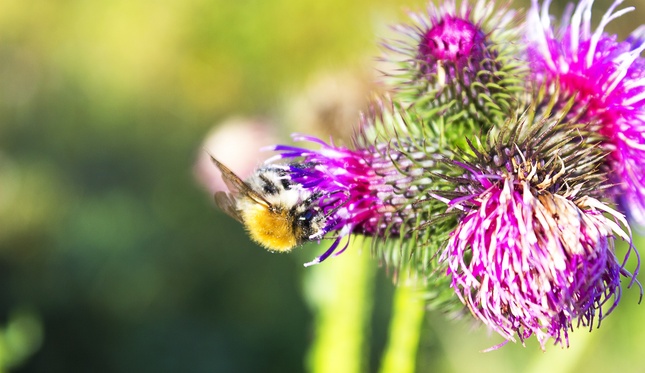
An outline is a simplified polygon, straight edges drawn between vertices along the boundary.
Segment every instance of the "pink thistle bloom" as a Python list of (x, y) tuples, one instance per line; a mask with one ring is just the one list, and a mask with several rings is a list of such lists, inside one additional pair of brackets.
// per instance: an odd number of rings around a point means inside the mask
[[(536, 103), (500, 130), (498, 135), (481, 142), (449, 162), (460, 176), (446, 178), (453, 183), (452, 192), (437, 191), (438, 198), (447, 203), (448, 209), (457, 215), (457, 226), (451, 233), (441, 257), (446, 264), (454, 291), (474, 316), (508, 341), (523, 340), (535, 334), (543, 350), (548, 339), (568, 346), (568, 332), (575, 326), (594, 327), (615, 308), (621, 298), (621, 276), (628, 277), (630, 286), (635, 283), (640, 264), (638, 253), (633, 246), (630, 228), (624, 215), (599, 201), (605, 194), (606, 177), (598, 169), (605, 159), (605, 153), (597, 144), (594, 134), (566, 120), (568, 112), (551, 113), (552, 107), (543, 107), (545, 114), (535, 113)], [(614, 241), (617, 237), (629, 243), (629, 248), (621, 261), (615, 256)], [(638, 257), (633, 275), (625, 267), (631, 253)]]
[(490, 39), (503, 32), (513, 31), (511, 24), (515, 13), (507, 9), (495, 9), (494, 3), (481, 0), (472, 5), (465, 0), (458, 9), (455, 1), (447, 1), (438, 7), (430, 3), (426, 13), (411, 13), (412, 24), (398, 25), (395, 30), (405, 36), (405, 40), (385, 42), (387, 48), (406, 58), (405, 63), (409, 65), (410, 70), (417, 70), (425, 75), (436, 74), (439, 80), (445, 79), (443, 83), (469, 75), (474, 79), (477, 72), (484, 70), (482, 65), (490, 65), (495, 57), (496, 51), (489, 49), (494, 44)]
[(582, 0), (574, 9), (569, 7), (559, 26), (552, 25), (549, 10), (550, 0), (545, 1), (541, 6), (534, 0), (528, 15), (526, 35), (528, 42), (527, 53), (535, 82), (558, 85), (560, 91), (577, 96), (578, 107), (586, 109), (583, 118), (586, 122), (595, 123), (597, 131), (606, 138), (604, 146), (610, 153), (607, 162), (608, 171), (615, 186), (614, 191), (620, 206), (633, 221), (645, 227), (645, 174), (643, 167), (645, 160), (645, 60), (640, 56), (645, 47), (642, 28), (635, 31), (625, 42), (618, 41), (616, 36), (607, 33), (603, 30), (613, 20), (635, 9), (631, 7), (616, 10), (623, 0), (615, 1), (602, 18), (597, 28), (592, 31), (591, 20), (593, 0)]
[(443, 17), (434, 15), (426, 29), (422, 31), (421, 39), (418, 48), (418, 59), (424, 62), (427, 66), (436, 68), (437, 63), (441, 61), (459, 66), (465, 65), (469, 59), (477, 61), (481, 61), (484, 56), (485, 44), (485, 35), (483, 31), (469, 19), (469, 10), (467, 9), (462, 16), (447, 14)]
[[(391, 214), (395, 211), (380, 197), (392, 193), (392, 188), (383, 183), (380, 174), (397, 174), (394, 166), (385, 158), (378, 159), (368, 150), (353, 150), (328, 144), (318, 139), (306, 136), (294, 136), (294, 141), (308, 141), (320, 146), (319, 151), (284, 145), (275, 146), (273, 150), (282, 152), (281, 158), (298, 158), (302, 160), (286, 165), (290, 180), (304, 189), (315, 191), (320, 194), (319, 207), (328, 219), (323, 234), (333, 232), (337, 237), (327, 251), (308, 265), (320, 263), (337, 250), (341, 240), (352, 233), (374, 234), (388, 220), (397, 219)], [(347, 246), (346, 245), (335, 253), (341, 254)], [(387, 214), (390, 219), (381, 219)]]
[(478, 0), (473, 2), (463, 1), (458, 7), (455, 1), (449, 0), (439, 5), (429, 4), (426, 12), (410, 14), (411, 22), (394, 27), (401, 38), (382, 42), (388, 53), (383, 59), (397, 68), (390, 68), (389, 80), (397, 100), (406, 107), (413, 107), (424, 122), (431, 123), (449, 120), (451, 130), (441, 133), (451, 145), (461, 144), (465, 136), (486, 131), (493, 127), (499, 118), (505, 118), (507, 111), (516, 103), (512, 93), (524, 90), (526, 65), (519, 62), (520, 45), (515, 42), (522, 35), (516, 13), (505, 5), (497, 6), (494, 1)]
[(595, 318), (599, 321), (611, 312), (618, 303), (621, 295), (620, 275), (632, 276), (620, 264), (614, 254), (613, 243), (614, 235), (630, 242), (630, 235), (602, 213), (606, 212), (626, 224), (619, 213), (608, 208), (593, 198), (582, 198), (574, 202), (557, 194), (543, 193), (536, 196), (527, 182), (507, 178), (490, 180), (490, 175), (479, 174), (482, 190), (470, 200), (471, 206), (451, 235), (444, 253), (454, 288), (458, 296), (476, 318), (508, 340), (515, 341), (515, 333), (521, 341), (534, 334), (543, 348), (550, 338), (568, 346), (568, 331), (576, 324), (592, 328)]

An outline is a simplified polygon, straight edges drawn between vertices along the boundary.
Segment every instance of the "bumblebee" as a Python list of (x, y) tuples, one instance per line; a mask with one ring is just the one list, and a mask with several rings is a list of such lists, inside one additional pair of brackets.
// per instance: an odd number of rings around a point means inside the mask
[(323, 195), (303, 188), (290, 179), (286, 166), (282, 165), (266, 165), (259, 168), (245, 182), (227, 167), (211, 156), (212, 160), (221, 172), (224, 181), (230, 192), (216, 192), (214, 196), (216, 205), (229, 215), (244, 225), (249, 235), (254, 241), (270, 251), (279, 252), (287, 252), (306, 241), (320, 239), (325, 233), (324, 229), (327, 217), (319, 206), (315, 202)]

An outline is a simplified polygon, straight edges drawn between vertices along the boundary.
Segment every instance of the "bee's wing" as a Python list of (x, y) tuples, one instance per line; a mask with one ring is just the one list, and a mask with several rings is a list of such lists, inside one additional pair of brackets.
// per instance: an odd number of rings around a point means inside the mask
[(240, 196), (245, 196), (251, 198), (256, 202), (270, 207), (271, 205), (267, 200), (255, 191), (232, 171), (216, 159), (211, 155), (212, 160), (221, 172), (223, 180), (229, 189), (231, 193), (219, 192), (215, 193), (215, 199), (216, 203), (221, 209), (230, 214), (235, 210), (235, 216), (231, 215), (238, 220), (241, 220), (236, 208), (236, 198)]
[(214, 197), (215, 202), (218, 207), (223, 211), (236, 220), (241, 223), (244, 223), (236, 207), (236, 199), (229, 193), (223, 192), (215, 192)]

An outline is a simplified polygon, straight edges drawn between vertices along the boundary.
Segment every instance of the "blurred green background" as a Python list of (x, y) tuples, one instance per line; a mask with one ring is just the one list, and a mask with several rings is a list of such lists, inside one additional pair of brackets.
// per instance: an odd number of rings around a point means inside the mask
[[(308, 79), (320, 71), (360, 69), (378, 53), (377, 36), (389, 35), (388, 25), (405, 20), (405, 9), (421, 9), (425, 3), (418, 0), (323, 0), (312, 2), (293, 0), (115, 0), (96, 2), (77, 0), (0, 0), (0, 371), (33, 372), (296, 372), (317, 368), (306, 362), (314, 339), (315, 309), (309, 306), (310, 291), (324, 291), (325, 278), (316, 287), (305, 285), (309, 270), (301, 266), (323, 250), (309, 246), (292, 255), (269, 254), (248, 241), (241, 226), (213, 207), (210, 195), (197, 185), (192, 166), (205, 136), (216, 123), (237, 114), (274, 118), (280, 124), (286, 100), (306, 88)], [(504, 372), (645, 371), (645, 308), (637, 305), (638, 290), (627, 290), (619, 308), (593, 333), (576, 329), (569, 350), (550, 346), (545, 354), (532, 339), (525, 348), (515, 343), (490, 353), (478, 352), (502, 341), (467, 322), (453, 322), (433, 311), (425, 318), (417, 363), (418, 372)], [(366, 303), (366, 341), (361, 351), (360, 371), (377, 371), (387, 342), (393, 285), (377, 262), (366, 261), (371, 285)], [(638, 13), (623, 17), (609, 29), (625, 36), (639, 21)], [(335, 267), (356, 258), (345, 254), (324, 263)], [(334, 275), (352, 282), (352, 264)], [(609, 3), (597, 3), (598, 17)]]

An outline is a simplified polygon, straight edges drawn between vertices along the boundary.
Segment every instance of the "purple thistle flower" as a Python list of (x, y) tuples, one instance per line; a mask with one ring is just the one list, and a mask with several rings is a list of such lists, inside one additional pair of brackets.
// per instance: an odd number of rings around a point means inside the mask
[[(461, 70), (465, 68), (472, 72), (479, 70), (479, 65), (486, 58), (492, 58), (492, 53), (487, 46), (491, 43), (488, 33), (483, 28), (484, 23), (492, 30), (495, 26), (491, 25), (493, 6), (491, 2), (478, 1), (474, 7), (464, 1), (458, 10), (455, 1), (448, 1), (437, 7), (430, 2), (426, 14), (416, 13), (409, 14), (413, 24), (398, 25), (395, 29), (404, 36), (404, 40), (383, 43), (387, 48), (404, 57), (409, 69), (419, 72), (427, 77), (432, 74), (439, 74), (441, 79), (452, 80), (461, 75)], [(501, 21), (507, 26), (513, 14), (509, 12), (501, 17), (495, 17), (495, 21)]]
[[(470, 61), (480, 62), (484, 57), (485, 49), (485, 35), (481, 28), (469, 20), (470, 9), (465, 9), (462, 15), (454, 15), (448, 12), (442, 17), (435, 13), (430, 20), (430, 25), (426, 25), (425, 29), (421, 31), (420, 40), (417, 59), (424, 63), (429, 72), (435, 72), (442, 62), (457, 67), (463, 67)], [(450, 78), (455, 78), (457, 73), (453, 70), (449, 72)]]
[[(422, 243), (411, 237), (412, 230), (427, 220), (434, 206), (438, 212), (439, 203), (433, 200), (421, 202), (427, 198), (424, 192), (436, 182), (426, 170), (435, 168), (438, 163), (438, 147), (427, 141), (418, 140), (408, 132), (410, 118), (400, 116), (394, 108), (386, 110), (380, 107), (379, 113), (364, 116), (352, 149), (326, 143), (313, 137), (294, 135), (294, 141), (305, 141), (320, 146), (317, 150), (281, 145), (270, 148), (281, 153), (275, 158), (286, 160), (285, 168), (291, 182), (319, 197), (317, 206), (327, 218), (322, 232), (334, 238), (334, 242), (323, 254), (307, 265), (320, 263), (334, 253), (338, 255), (346, 249), (347, 243), (342, 246), (341, 241), (352, 234), (357, 234), (375, 238), (376, 247), (380, 241), (388, 244), (391, 238), (405, 238), (405, 243), (395, 240), (399, 248), (392, 251), (377, 248), (388, 264), (400, 268), (403, 260), (416, 255), (427, 256), (424, 252)], [(419, 268), (424, 269), (430, 265), (429, 261), (420, 261)], [(404, 254), (404, 247), (411, 251)]]
[[(577, 318), (580, 325), (592, 327), (595, 317), (601, 318), (612, 311), (621, 298), (620, 273), (631, 276), (618, 262), (613, 252), (613, 234), (629, 241), (629, 235), (601, 213), (607, 212), (620, 220), (620, 214), (605, 207), (595, 199), (582, 199), (574, 202), (562, 196), (545, 193), (536, 196), (527, 182), (519, 182), (511, 178), (489, 180), (490, 175), (476, 174), (482, 184), (482, 192), (470, 201), (477, 206), (468, 210), (451, 236), (445, 251), (453, 287), (461, 300), (478, 319), (507, 339), (514, 341), (515, 333), (522, 341), (534, 334), (543, 348), (550, 337), (568, 346), (568, 333)], [(602, 308), (608, 301), (611, 307), (603, 313)]]
[[(510, 97), (514, 91), (518, 91), (523, 83), (521, 76), (524, 69), (516, 60), (518, 46), (511, 41), (520, 35), (514, 12), (506, 7), (496, 8), (494, 2), (479, 0), (472, 4), (464, 0), (458, 9), (455, 1), (450, 0), (439, 6), (429, 5), (426, 13), (410, 13), (411, 24), (400, 25), (394, 28), (403, 38), (384, 42), (385, 48), (391, 52), (385, 59), (396, 63), (400, 67), (391, 77), (399, 100), (407, 105), (414, 105), (420, 116), (426, 121), (433, 121), (443, 117), (465, 117), (491, 126), (482, 120), (489, 120), (496, 114), (500, 114), (511, 106)], [(464, 138), (462, 134), (480, 130), (474, 123), (462, 123), (467, 127), (462, 131), (451, 131), (458, 137)]]
[[(329, 217), (323, 233), (336, 232), (337, 238), (325, 253), (312, 262), (305, 264), (310, 265), (320, 263), (337, 250), (341, 239), (352, 233), (374, 234), (379, 228), (382, 219), (386, 214), (392, 219), (393, 208), (389, 206), (380, 198), (380, 194), (392, 194), (392, 188), (384, 184), (380, 186), (381, 177), (397, 174), (393, 165), (385, 159), (374, 159), (371, 152), (364, 150), (352, 150), (342, 147), (337, 147), (312, 137), (295, 135), (293, 141), (308, 141), (320, 146), (319, 150), (311, 150), (297, 147), (280, 145), (273, 147), (275, 151), (282, 152), (280, 157), (292, 160), (287, 167), (290, 180), (305, 189), (323, 193), (318, 205), (325, 215)], [(336, 253), (341, 254), (347, 246), (346, 245)], [(301, 161), (293, 162), (293, 158), (297, 158)]]
[(611, 181), (616, 184), (613, 192), (617, 197), (619, 205), (633, 220), (645, 227), (645, 173), (642, 166), (645, 162), (645, 75), (645, 60), (640, 56), (645, 47), (643, 28), (638, 29), (624, 42), (617, 41), (617, 37), (604, 32), (605, 27), (613, 20), (634, 9), (633, 7), (616, 10), (623, 0), (615, 1), (602, 18), (596, 30), (591, 29), (591, 13), (593, 0), (582, 0), (575, 9), (569, 7), (559, 26), (552, 26), (549, 11), (550, 0), (545, 1), (540, 7), (535, 0), (528, 15), (526, 36), (528, 40), (527, 54), (535, 81), (558, 86), (561, 91), (578, 97), (578, 105), (583, 108), (586, 122), (594, 122), (598, 132), (607, 138), (604, 145), (610, 152), (607, 162), (608, 172), (612, 176)]
[[(450, 164), (462, 170), (462, 176), (453, 179), (454, 193), (437, 193), (459, 217), (456, 229), (452, 232), (442, 255), (455, 292), (476, 318), (508, 340), (515, 341), (515, 334), (521, 341), (534, 334), (543, 348), (551, 337), (558, 343), (568, 345), (568, 332), (574, 325), (592, 327), (615, 308), (621, 297), (621, 275), (630, 278), (630, 286), (635, 282), (640, 260), (633, 275), (624, 268), (631, 251), (637, 252), (631, 243), (631, 232), (623, 215), (600, 202), (596, 197), (603, 195), (605, 180), (602, 173), (597, 172), (606, 154), (598, 145), (594, 135), (570, 122), (560, 123), (567, 113), (550, 116), (550, 110), (536, 116), (533, 106), (517, 120), (502, 130), (490, 145), (472, 146), (473, 155), (465, 155)], [(631, 246), (621, 264), (614, 254), (614, 237), (625, 239)]]

